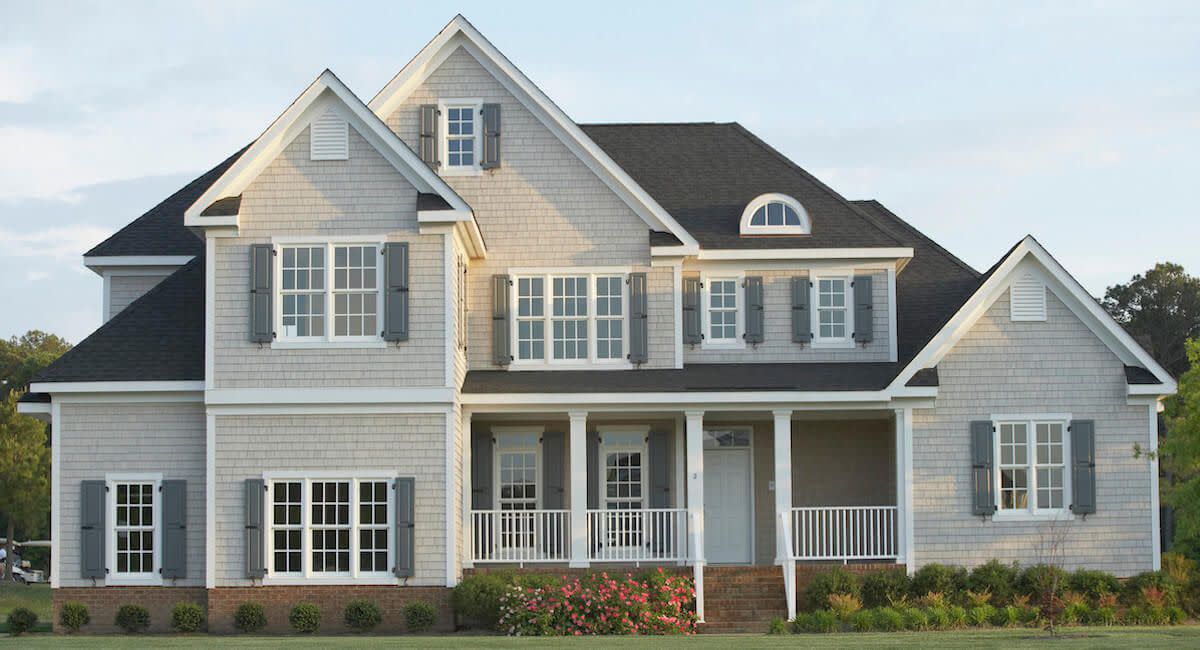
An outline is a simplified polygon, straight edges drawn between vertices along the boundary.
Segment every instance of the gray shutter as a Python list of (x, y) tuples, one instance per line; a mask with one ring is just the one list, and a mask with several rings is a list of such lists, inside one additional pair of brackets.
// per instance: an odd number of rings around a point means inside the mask
[(104, 578), (106, 573), (105, 546), (106, 483), (102, 480), (86, 480), (81, 482), (81, 537), (80, 560), (82, 578)]
[(805, 344), (811, 342), (812, 336), (810, 305), (810, 279), (806, 276), (799, 276), (791, 278), (792, 307), (792, 338), (793, 342)]
[(683, 282), (682, 304), (683, 318), (683, 344), (701, 344), (701, 315), (699, 302), (700, 298), (700, 279), (695, 277), (684, 277)]
[(500, 167), (501, 153), (501, 109), (500, 104), (483, 104), (482, 109), (483, 142), (480, 163), (482, 169), (492, 169)]
[(512, 359), (510, 329), (511, 325), (510, 312), (510, 278), (506, 275), (493, 275), (492, 308), (492, 337), (493, 361), (496, 365), (505, 366), (509, 365)]
[(162, 529), (161, 571), (162, 577), (174, 579), (187, 577), (186, 500), (186, 490), (187, 482), (183, 480), (163, 480), (162, 485)]
[(542, 439), (543, 483), (542, 508), (552, 510), (560, 510), (565, 508), (564, 464), (565, 452), (565, 436), (563, 432), (550, 431), (543, 434)]
[(1094, 422), (1090, 420), (1073, 420), (1070, 424), (1071, 448), (1071, 465), (1072, 497), (1071, 511), (1075, 514), (1084, 515), (1096, 512), (1094, 432)]
[(245, 487), (244, 496), (244, 505), (245, 568), (246, 576), (252, 578), (262, 578), (265, 574), (265, 533), (264, 506), (265, 484), (263, 479), (246, 479), (244, 483)]
[(764, 342), (764, 290), (762, 277), (756, 276), (747, 276), (745, 280), (746, 310), (746, 325), (744, 335), (745, 342), (751, 344), (758, 344)]
[(250, 247), (250, 307), (249, 311), (250, 323), (250, 341), (260, 343), (271, 342), (273, 338), (272, 285), (273, 273), (273, 247), (269, 244), (255, 244)]
[(976, 515), (989, 515), (994, 513), (996, 509), (993, 488), (993, 429), (991, 421), (971, 421), (970, 426), (972, 462), (973, 504), (972, 512)]
[(408, 242), (391, 242), (384, 245), (386, 291), (384, 296), (385, 306), (385, 313), (383, 337), (386, 341), (406, 341), (409, 337), (409, 268)]
[(414, 533), (415, 521), (415, 492), (414, 479), (410, 477), (403, 477), (396, 480), (395, 498), (396, 542), (396, 564), (394, 572), (397, 577), (410, 577), (414, 576), (415, 558), (415, 537)]
[(645, 273), (632, 273), (629, 277), (629, 353), (628, 357), (631, 363), (636, 364), (646, 363), (648, 359), (648, 349), (647, 278)]
[(491, 433), (473, 433), (471, 439), (471, 460), (472, 510), (492, 510), (494, 506), (492, 490), (493, 482), (493, 447)]
[(422, 161), (431, 166), (435, 167), (439, 164), (438, 155), (438, 110), (436, 105), (427, 105), (419, 106), (419, 154)]
[(650, 487), (649, 508), (671, 508), (670, 497), (670, 491), (672, 479), (670, 470), (671, 464), (671, 440), (672, 436), (664, 432), (651, 432), (648, 437), (648, 453), (647, 466), (649, 473), (649, 483)]
[(873, 340), (873, 288), (871, 276), (855, 276), (853, 283), (855, 330), (853, 336), (856, 343), (867, 343)]
[(602, 470), (599, 457), (599, 439), (597, 434), (588, 432), (586, 436), (587, 488), (587, 509), (599, 509), (599, 478)]

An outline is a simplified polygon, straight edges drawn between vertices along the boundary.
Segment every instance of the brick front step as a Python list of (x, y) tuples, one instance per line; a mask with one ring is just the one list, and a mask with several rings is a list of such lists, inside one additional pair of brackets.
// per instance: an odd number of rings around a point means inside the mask
[(701, 633), (766, 633), (770, 621), (775, 618), (785, 618), (787, 614), (782, 571), (780, 567), (770, 566), (755, 567), (708, 567), (705, 571), (705, 624), (700, 627)]

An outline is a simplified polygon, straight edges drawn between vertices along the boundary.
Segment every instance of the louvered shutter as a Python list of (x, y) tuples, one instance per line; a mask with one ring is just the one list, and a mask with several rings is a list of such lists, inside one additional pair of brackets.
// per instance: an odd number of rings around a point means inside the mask
[(471, 439), (471, 460), (472, 510), (492, 510), (494, 507), (492, 490), (493, 480), (493, 447), (491, 433), (473, 433)]
[(246, 576), (252, 578), (262, 578), (265, 574), (265, 539), (266, 529), (264, 517), (265, 483), (262, 479), (246, 479), (244, 483), (244, 526), (245, 570)]
[(186, 491), (187, 482), (183, 480), (164, 480), (161, 485), (162, 493), (162, 529), (161, 569), (162, 577), (170, 579), (187, 578)]
[(255, 244), (250, 247), (250, 293), (249, 324), (250, 338), (251, 342), (264, 343), (271, 342), (273, 338), (272, 287), (273, 273), (273, 247), (269, 244)]
[(700, 279), (695, 277), (685, 277), (683, 281), (682, 306), (683, 318), (683, 344), (701, 344), (701, 315), (699, 302), (700, 298)]
[(873, 278), (869, 276), (856, 276), (853, 281), (854, 313), (854, 330), (853, 338), (858, 343), (867, 343), (873, 340)]
[(397, 577), (412, 577), (415, 573), (415, 483), (412, 477), (397, 478), (395, 485), (396, 564), (394, 572)]
[(1094, 439), (1094, 422), (1090, 420), (1074, 420), (1070, 422), (1072, 503), (1070, 509), (1075, 514), (1084, 515), (1096, 512), (1095, 460)]
[(745, 277), (746, 313), (746, 328), (744, 334), (745, 343), (758, 344), (764, 342), (764, 290), (762, 277), (756, 276)]
[(599, 509), (599, 477), (602, 470), (599, 457), (599, 437), (593, 433), (586, 433), (587, 489), (587, 509)]
[[(659, 431), (651, 431), (647, 440), (647, 460), (649, 492), (648, 499), (649, 507), (656, 509), (671, 508), (670, 497), (671, 483), (672, 435)], [(650, 518), (648, 534), (650, 547), (657, 553), (663, 553), (674, 548), (675, 533), (674, 528), (675, 520), (668, 516), (657, 515)]]
[(501, 109), (500, 104), (483, 104), (482, 109), (483, 135), (482, 152), (480, 166), (484, 169), (492, 169), (500, 167), (501, 157)]
[(493, 361), (496, 365), (505, 366), (509, 365), (512, 360), (511, 348), (510, 279), (508, 275), (494, 275), (492, 283), (493, 288), (492, 295), (493, 308), (492, 313), (492, 339)]
[(792, 338), (793, 342), (805, 344), (810, 343), (812, 339), (812, 334), (810, 306), (810, 282), (807, 276), (798, 276), (791, 279), (792, 308), (791, 324), (792, 328)]
[(419, 154), (422, 161), (433, 167), (438, 166), (438, 110), (436, 105), (420, 105), (419, 110)]
[(555, 431), (550, 431), (543, 434), (542, 439), (543, 484), (542, 507), (551, 510), (565, 509), (564, 463), (565, 459), (565, 436), (563, 432)]
[(385, 305), (385, 315), (383, 337), (386, 341), (404, 341), (409, 339), (409, 251), (407, 242), (392, 242), (384, 245), (386, 289), (384, 297)]
[(102, 480), (86, 480), (81, 482), (80, 520), (81, 532), (80, 562), (82, 578), (104, 578), (106, 573), (105, 537), (106, 494), (106, 483)]
[(629, 285), (630, 289), (629, 298), (629, 353), (628, 357), (631, 363), (636, 364), (646, 363), (648, 359), (648, 342), (647, 277), (645, 273), (632, 273), (629, 277)]
[(972, 465), (973, 505), (972, 512), (976, 515), (992, 515), (996, 509), (993, 488), (993, 429), (991, 421), (971, 421), (970, 426)]

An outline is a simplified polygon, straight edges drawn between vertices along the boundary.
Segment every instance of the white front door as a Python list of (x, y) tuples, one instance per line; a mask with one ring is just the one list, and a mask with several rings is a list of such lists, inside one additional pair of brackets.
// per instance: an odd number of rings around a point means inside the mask
[(749, 448), (705, 450), (704, 457), (704, 553), (708, 563), (752, 563), (751, 452)]

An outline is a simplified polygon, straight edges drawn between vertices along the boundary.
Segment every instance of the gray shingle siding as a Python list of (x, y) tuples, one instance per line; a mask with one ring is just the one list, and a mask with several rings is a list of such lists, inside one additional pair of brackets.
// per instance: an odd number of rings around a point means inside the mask
[(171, 274), (170, 272), (164, 272), (160, 274), (148, 275), (115, 275), (110, 278), (108, 316), (110, 318), (116, 315)]

